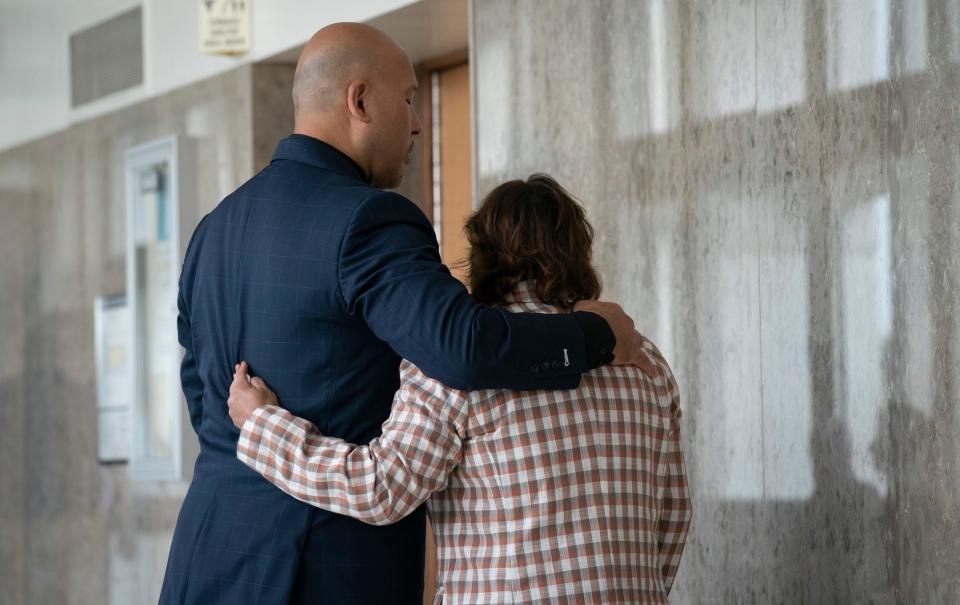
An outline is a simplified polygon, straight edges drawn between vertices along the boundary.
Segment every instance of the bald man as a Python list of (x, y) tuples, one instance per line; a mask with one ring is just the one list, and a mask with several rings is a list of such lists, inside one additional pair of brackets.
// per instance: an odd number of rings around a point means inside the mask
[(406, 54), (392, 39), (372, 27), (337, 23), (314, 34), (301, 55), (294, 80), (295, 133), (279, 143), (271, 164), (226, 198), (198, 224), (188, 247), (180, 281), (178, 334), (185, 351), (181, 371), (182, 386), (201, 450), (174, 534), (160, 600), (161, 604), (232, 605), (279, 604), (420, 604), (423, 590), (424, 512), (422, 508), (394, 525), (377, 527), (312, 507), (288, 496), (236, 459), (237, 432), (226, 405), (234, 364), (243, 359), (272, 386), (290, 411), (314, 423), (324, 434), (363, 444), (378, 436), (398, 386), (400, 357), (408, 358), (426, 374), (456, 388), (573, 388), (585, 371), (609, 362), (632, 364), (645, 360), (632, 321), (615, 305), (587, 300), (580, 312), (564, 315), (515, 314), (478, 305), (441, 262), (433, 228), (416, 205), (398, 194), (384, 191), (400, 183), (420, 122), (411, 104), (418, 83)]

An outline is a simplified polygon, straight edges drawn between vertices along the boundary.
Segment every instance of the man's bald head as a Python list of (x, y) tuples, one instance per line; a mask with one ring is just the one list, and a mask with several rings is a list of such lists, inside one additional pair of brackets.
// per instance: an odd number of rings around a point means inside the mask
[(373, 79), (383, 70), (394, 68), (399, 62), (409, 63), (403, 50), (395, 41), (381, 31), (368, 25), (356, 23), (336, 23), (323, 28), (314, 34), (301, 53), (294, 76), (293, 95), (296, 122), (335, 112), (343, 103), (347, 88), (351, 81)]
[(402, 182), (404, 167), (409, 160), (414, 137), (420, 133), (421, 124), (412, 103), (417, 86), (416, 76), (406, 54), (395, 41), (381, 31), (366, 25), (351, 23), (338, 23), (321, 29), (311, 38), (301, 55), (294, 77), (295, 133), (319, 139), (350, 157), (364, 172), (368, 182), (378, 187), (391, 188)]

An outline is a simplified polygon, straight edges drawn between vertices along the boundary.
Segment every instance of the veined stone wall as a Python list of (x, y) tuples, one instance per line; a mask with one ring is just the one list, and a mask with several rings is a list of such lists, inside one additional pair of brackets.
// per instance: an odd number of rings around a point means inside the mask
[(683, 0), (486, 0), (472, 2), (478, 195), (504, 180), (545, 170), (580, 197), (596, 230), (595, 257), (605, 282), (604, 297), (621, 302), (673, 364), (684, 399), (684, 445), (695, 505), (693, 528), (671, 603), (960, 603), (960, 250), (960, 3), (956, 0), (740, 0), (721, 2)]
[(176, 519), (187, 484), (130, 482), (126, 465), (98, 464), (93, 309), (94, 297), (125, 292), (126, 234), (124, 153), (129, 147), (172, 134), (180, 135), (184, 150), (179, 171), (189, 186), (180, 202), (180, 246), (183, 251), (198, 219), (269, 160), (268, 148), (292, 130), (292, 102), (273, 88), (290, 85), (292, 65), (249, 65), (0, 154), (0, 367), (0, 601), (6, 605), (52, 605), (72, 603), (121, 605), (156, 602)]

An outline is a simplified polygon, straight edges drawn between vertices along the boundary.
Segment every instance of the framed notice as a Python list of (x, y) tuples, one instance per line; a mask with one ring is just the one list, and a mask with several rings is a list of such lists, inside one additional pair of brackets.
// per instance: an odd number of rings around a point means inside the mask
[(236, 55), (249, 52), (251, 44), (250, 0), (198, 0), (199, 20), (199, 43), (201, 52), (218, 55)]
[(132, 479), (150, 481), (180, 481), (189, 479), (195, 443), (180, 388), (179, 369), (182, 351), (177, 339), (177, 298), (180, 261), (179, 248), (179, 206), (178, 141), (176, 137), (167, 137), (129, 149), (126, 153), (127, 211), (127, 297), (129, 309), (128, 324), (131, 336), (132, 392), (132, 421), (130, 459), (130, 474)]
[(130, 316), (125, 297), (121, 295), (100, 297), (95, 300), (95, 348), (97, 400), (98, 458), (100, 462), (126, 462), (130, 457), (132, 423), (131, 418), (133, 394), (133, 382), (131, 357)]

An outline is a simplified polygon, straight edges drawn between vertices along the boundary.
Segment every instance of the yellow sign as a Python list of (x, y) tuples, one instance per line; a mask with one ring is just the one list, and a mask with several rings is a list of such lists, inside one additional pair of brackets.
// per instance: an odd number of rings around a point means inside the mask
[(251, 0), (199, 0), (199, 21), (200, 51), (208, 54), (227, 55), (234, 55), (246, 53), (250, 50), (251, 27), (250, 8)]

